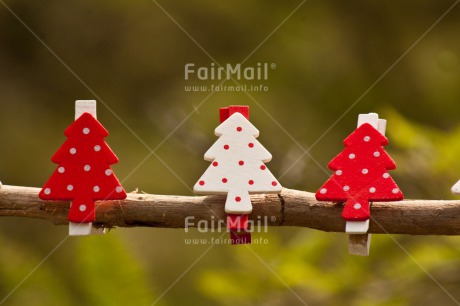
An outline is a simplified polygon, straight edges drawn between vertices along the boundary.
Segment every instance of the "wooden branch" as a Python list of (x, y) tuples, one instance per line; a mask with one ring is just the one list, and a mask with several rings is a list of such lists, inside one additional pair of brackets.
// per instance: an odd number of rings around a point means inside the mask
[[(118, 201), (101, 201), (97, 202), (95, 226), (114, 227), (134, 227), (139, 226), (169, 228), (184, 228), (186, 216), (191, 216), (195, 218), (189, 222), (196, 224), (201, 220), (207, 221), (209, 226), (217, 223), (219, 219), (225, 220), (224, 205), (226, 196), (179, 196), (140, 194), (131, 193), (126, 200)], [(406, 200), (399, 202), (384, 202), (372, 204), (372, 216), (369, 233), (382, 234), (437, 235), (460, 235), (460, 200), (453, 201)], [(344, 232), (345, 223), (341, 217), (343, 204), (339, 204), (317, 201), (313, 193), (284, 189), (280, 195), (252, 195), (253, 211), (249, 218), (255, 222), (262, 222), (266, 216), (269, 226), (290, 226), (305, 227), (330, 232)], [(69, 202), (59, 201), (55, 202), (43, 201), (38, 198), (39, 188), (8, 186), (4, 185), (0, 190), (0, 216), (24, 217), (48, 220), (55, 224), (68, 224), (67, 217), (69, 209)]]

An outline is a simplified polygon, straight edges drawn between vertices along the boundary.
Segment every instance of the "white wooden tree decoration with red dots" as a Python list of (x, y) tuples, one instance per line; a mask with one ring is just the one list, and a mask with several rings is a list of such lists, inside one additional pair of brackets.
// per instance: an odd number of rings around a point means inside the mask
[(246, 215), (252, 213), (252, 205), (249, 194), (254, 193), (281, 193), (282, 187), (264, 164), (271, 160), (272, 156), (256, 139), (259, 135), (259, 131), (254, 127), (244, 115), (239, 112), (234, 112), (215, 129), (215, 135), (220, 137), (205, 154), (204, 159), (212, 163), (194, 186), (194, 192), (198, 194), (226, 194), (225, 212), (232, 215), (241, 214)]
[(102, 230), (93, 229), (92, 223), (95, 219), (95, 200), (125, 199), (127, 195), (109, 165), (119, 162), (117, 158), (103, 139), (108, 136), (108, 132), (96, 119), (96, 100), (78, 100), (76, 104), (75, 121), (63, 132), (68, 138), (65, 142), (52, 157), (52, 162), (59, 164), (57, 168), (39, 193), (39, 197), (44, 200), (72, 200), (68, 217), (69, 221), (69, 235), (78, 235), (101, 234)]
[(460, 195), (460, 179), (452, 188), (452, 192), (453, 194)]
[[(377, 114), (359, 115), (358, 128), (344, 140), (346, 148), (330, 162), (328, 167), (335, 172), (332, 176), (316, 193), (317, 200), (328, 201), (344, 201), (345, 205), (342, 215), (343, 219), (347, 221), (346, 226), (346, 232), (352, 234), (364, 234), (368, 232), (370, 215), (370, 202), (383, 201), (396, 201), (403, 200), (403, 195), (398, 187), (391, 177), (388, 171), (396, 168), (396, 164), (382, 147), (388, 145), (388, 141), (385, 135), (386, 121), (378, 118)], [(365, 238), (366, 249), (356, 250), (350, 244), (349, 252), (359, 255), (368, 255), (370, 239)]]

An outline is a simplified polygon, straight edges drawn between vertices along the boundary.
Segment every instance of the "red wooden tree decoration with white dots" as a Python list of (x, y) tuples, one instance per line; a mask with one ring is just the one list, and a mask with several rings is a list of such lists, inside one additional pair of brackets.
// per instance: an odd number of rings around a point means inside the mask
[(84, 113), (66, 129), (64, 133), (68, 138), (52, 158), (52, 162), (59, 165), (40, 192), (39, 197), (44, 200), (68, 200), (72, 202), (68, 217), (69, 221), (77, 223), (89, 223), (95, 221), (95, 200), (126, 199), (126, 193), (109, 166), (118, 162), (117, 158), (103, 139), (109, 135), (107, 131), (90, 113)]
[(339, 202), (340, 200), (346, 202), (342, 215), (346, 221), (367, 221), (370, 217), (370, 213), (369, 202), (376, 201), (397, 201), (403, 199), (403, 195), (398, 187), (391, 177), (387, 170), (392, 170), (396, 168), (396, 165), (389, 155), (388, 155), (382, 147), (388, 145), (388, 139), (371, 125), (366, 123), (363, 124), (345, 139), (344, 143), (346, 147), (341, 153), (330, 162), (328, 167), (335, 172), (332, 176), (319, 190), (315, 195), (318, 200)]

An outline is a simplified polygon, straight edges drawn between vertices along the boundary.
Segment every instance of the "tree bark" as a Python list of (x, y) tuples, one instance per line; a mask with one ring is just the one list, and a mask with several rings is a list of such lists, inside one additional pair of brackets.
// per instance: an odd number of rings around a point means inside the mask
[[(224, 210), (225, 196), (183, 196), (130, 193), (126, 200), (96, 201), (96, 221), (94, 225), (98, 227), (137, 227), (184, 228), (188, 216), (189, 227), (195, 227), (200, 220), (200, 225), (214, 226), (221, 220), (227, 220)], [(382, 234), (437, 235), (460, 235), (460, 201), (405, 200), (398, 202), (385, 202), (373, 203), (371, 209), (371, 219), (369, 233)], [(330, 232), (345, 232), (345, 222), (341, 217), (343, 203), (318, 202), (313, 193), (287, 189), (283, 189), (280, 195), (268, 194), (251, 195), (253, 210), (250, 218), (254, 223), (264, 225), (266, 219), (267, 226), (290, 226), (305, 227)], [(68, 224), (67, 218), (70, 202), (62, 201), (43, 201), (38, 198), (39, 188), (11, 186), (4, 185), (0, 189), (0, 216), (23, 217), (47, 220), (57, 225)]]

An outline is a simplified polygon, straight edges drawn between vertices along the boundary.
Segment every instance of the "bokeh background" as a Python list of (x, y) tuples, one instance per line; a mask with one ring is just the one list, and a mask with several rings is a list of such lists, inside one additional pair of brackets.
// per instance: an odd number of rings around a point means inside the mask
[[(377, 112), (388, 121), (389, 152), (399, 166), (392, 174), (408, 198), (451, 199), (450, 188), (460, 177), (460, 8), (452, 0), (384, 2), (366, 1), (184, 1), (50, 1), (0, 0), (0, 179), (4, 184), (41, 187), (56, 167), (49, 159), (65, 139), (63, 131), (73, 120), (75, 99), (98, 99), (98, 118), (111, 133), (107, 140), (121, 161), (113, 168), (126, 190), (160, 194), (191, 195), (191, 187), (209, 165), (202, 156), (214, 141), (219, 107), (238, 103), (251, 106), (251, 120), (261, 132), (259, 140), (275, 156), (268, 166), (286, 188), (314, 191), (330, 176), (323, 168), (342, 149), (342, 140), (355, 128), (358, 113)], [(460, 237), (420, 237), (373, 235), (370, 257), (358, 257), (347, 255), (347, 235), (321, 232), (303, 228), (271, 228), (267, 234), (254, 234), (269, 240), (267, 245), (236, 246), (220, 245), (185, 245), (184, 238), (219, 236), (183, 230), (148, 228), (116, 229), (102, 237), (66, 238), (68, 226), (55, 226), (45, 221), (20, 218), (0, 219), (0, 300), (5, 305), (395, 305), (458, 305), (460, 300)], [(217, 81), (184, 80), (184, 64), (209, 67), (214, 60), (221, 64), (245, 62), (243, 66), (274, 62), (267, 81), (244, 81), (240, 84), (268, 86), (268, 92), (187, 92), (184, 86), (217, 84)], [(307, 149), (322, 168), (304, 154)], [(155, 153), (138, 167), (153, 148)], [(223, 85), (236, 85), (230, 80)]]

